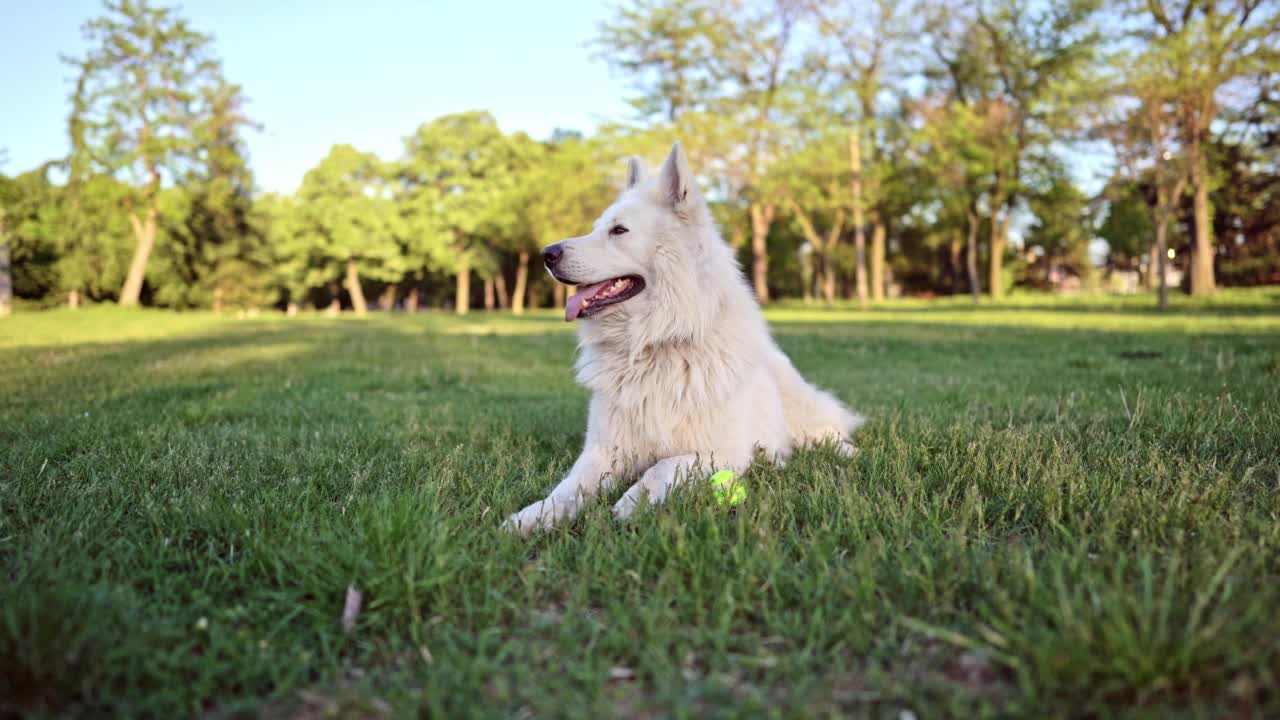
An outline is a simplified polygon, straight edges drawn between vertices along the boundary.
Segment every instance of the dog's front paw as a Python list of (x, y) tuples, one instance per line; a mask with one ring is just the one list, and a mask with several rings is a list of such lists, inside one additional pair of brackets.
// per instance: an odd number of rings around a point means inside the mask
[(839, 438), (834, 445), (834, 451), (837, 456), (846, 459), (852, 459), (857, 453), (857, 449), (852, 442), (844, 438)]
[(612, 508), (611, 513), (616, 520), (625, 521), (630, 518), (637, 508), (638, 504), (637, 498), (633, 496), (634, 486)]
[(622, 521), (629, 520), (634, 513), (642, 506), (649, 504), (652, 500), (649, 491), (642, 482), (636, 482), (612, 508), (612, 514), (615, 519)]
[(510, 516), (501, 526), (503, 530), (527, 537), (535, 532), (552, 530), (564, 515), (566, 510), (561, 503), (559, 508), (554, 500), (549, 498), (531, 504), (520, 511)]

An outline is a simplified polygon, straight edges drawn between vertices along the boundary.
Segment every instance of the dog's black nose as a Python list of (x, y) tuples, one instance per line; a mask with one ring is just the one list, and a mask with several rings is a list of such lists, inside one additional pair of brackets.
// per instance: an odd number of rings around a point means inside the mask
[(542, 254), (544, 265), (548, 268), (554, 267), (562, 257), (563, 251), (559, 244), (552, 244), (543, 249)]

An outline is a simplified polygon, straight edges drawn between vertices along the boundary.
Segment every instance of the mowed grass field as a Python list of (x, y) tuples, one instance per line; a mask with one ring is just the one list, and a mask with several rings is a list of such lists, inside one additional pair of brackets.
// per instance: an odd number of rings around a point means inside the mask
[[(257, 318), (103, 309), (20, 314), (0, 322), (0, 715), (160, 717), (750, 717), (1201, 716), (1280, 717), (1280, 288), (1230, 293), (1156, 314), (1149, 299), (1022, 299), (976, 309), (962, 302), (903, 302), (868, 311), (787, 305), (768, 312), (777, 338), (802, 372), (871, 417), (851, 461), (820, 448), (797, 455), (785, 469), (756, 465), (746, 477), (750, 497), (735, 511), (718, 506), (706, 487), (694, 487), (623, 527), (611, 521), (605, 497), (565, 530), (526, 541), (497, 531), (503, 517), (541, 496), (573, 463), (586, 423), (586, 394), (572, 382), (573, 330), (551, 312), (523, 318), (496, 315)], [(348, 585), (363, 593), (363, 611), (349, 634), (339, 624)]]

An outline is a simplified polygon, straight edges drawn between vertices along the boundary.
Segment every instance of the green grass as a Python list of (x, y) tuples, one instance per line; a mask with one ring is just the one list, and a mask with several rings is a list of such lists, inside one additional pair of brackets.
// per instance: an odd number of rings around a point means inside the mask
[[(527, 542), (496, 531), (500, 520), (547, 490), (573, 462), (586, 420), (586, 395), (572, 383), (573, 330), (548, 313), (531, 317), (240, 318), (99, 309), (17, 315), (0, 323), (0, 714), (155, 716), (405, 715), (554, 717), (781, 716), (1059, 716), (1280, 715), (1280, 290), (1229, 293), (1209, 304), (1181, 300), (1165, 315), (1149, 311), (1150, 299), (1056, 301), (1033, 296), (975, 309), (961, 302), (899, 302), (865, 312), (787, 304), (769, 313), (777, 338), (803, 372), (872, 417), (848, 462), (823, 449), (801, 453), (783, 470), (758, 465), (747, 476), (751, 496), (737, 512), (719, 508), (706, 488), (687, 491), (623, 528), (610, 521), (606, 497), (565, 530)], [(338, 622), (349, 583), (366, 598), (355, 632), (344, 634)]]

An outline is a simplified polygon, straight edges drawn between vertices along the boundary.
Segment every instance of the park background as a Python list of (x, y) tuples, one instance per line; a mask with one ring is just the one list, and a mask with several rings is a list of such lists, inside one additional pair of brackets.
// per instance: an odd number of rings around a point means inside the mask
[[(888, 296), (962, 294), (999, 298), (1013, 289), (1137, 291), (1159, 285), (1161, 259), (1171, 287), (1205, 297), (1216, 287), (1280, 283), (1280, 208), (1277, 11), (1270, 3), (1104, 3), (1089, 1), (976, 3), (701, 3), (690, 1), (515, 10), (500, 21), (484, 23), (484, 11), (386, 5), (358, 14), (200, 5), (188, 13), (140, 4), (6, 9), (5, 78), (13, 87), (0, 141), (9, 156), (0, 185), (1, 231), (17, 303), (32, 308), (93, 302), (218, 309), (500, 308), (513, 310), (563, 303), (563, 291), (536, 269), (537, 248), (584, 230), (618, 190), (624, 155), (658, 159), (676, 138), (684, 142), (726, 238), (740, 253), (758, 297), (876, 302)], [(201, 21), (206, 15), (231, 36), (229, 59)]]
[[(634, 0), (617, 3), (189, 3), (179, 10), (135, 2), (0, 3), (0, 295), (10, 315), (0, 320), (0, 717), (760, 717), (1280, 717), (1280, 348), (1278, 6), (1272, 2), (1009, 0), (950, 3)], [(657, 161), (680, 138), (698, 177), (781, 346), (804, 375), (870, 417), (849, 460), (821, 447), (797, 453), (785, 468), (759, 463), (742, 476), (748, 499), (728, 509), (697, 483), (622, 527), (602, 497), (566, 528), (525, 541), (497, 530), (502, 517), (543, 496), (575, 460), (587, 419), (587, 395), (573, 383), (574, 328), (549, 308), (564, 297), (536, 265), (539, 246), (583, 231), (619, 188), (626, 154)], [(349, 589), (362, 594), (361, 612), (342, 621)]]

